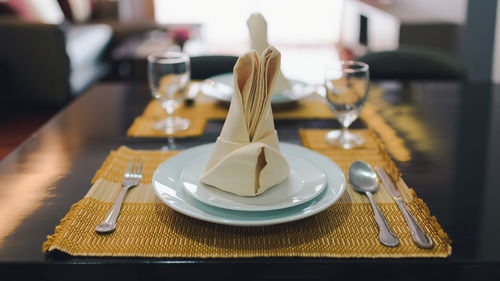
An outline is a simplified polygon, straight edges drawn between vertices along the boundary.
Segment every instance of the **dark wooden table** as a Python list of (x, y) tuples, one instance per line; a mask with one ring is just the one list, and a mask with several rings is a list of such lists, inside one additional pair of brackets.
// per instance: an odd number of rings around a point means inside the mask
[[(75, 258), (62, 255), (46, 255), (41, 250), (41, 245), (73, 204), (83, 197), (90, 187), (90, 180), (110, 150), (124, 144), (134, 148), (157, 149), (165, 144), (165, 139), (131, 139), (124, 135), (135, 117), (141, 114), (150, 97), (147, 87), (142, 84), (104, 84), (95, 87), (68, 106), (33, 135), (0, 163), (0, 280), (28, 279), (35, 280), (143, 280), (161, 278), (171, 280), (261, 280), (274, 279), (293, 280), (297, 279), (314, 280), (332, 279), (341, 280), (377, 279), (410, 280), (492, 280), (500, 278), (500, 123), (500, 86), (489, 84), (462, 84), (446, 82), (402, 84), (396, 83), (381, 83), (386, 92), (382, 98), (390, 104), (381, 114), (405, 141), (405, 145), (411, 150), (411, 161), (396, 162), (409, 186), (413, 187), (428, 206), (452, 240), (453, 254), (447, 259), (354, 259), (298, 258), (214, 259)], [(322, 128), (339, 127), (334, 120), (277, 121), (280, 140), (299, 144), (298, 128)], [(203, 137), (177, 140), (185, 148), (216, 140), (223, 122), (209, 122)], [(362, 121), (356, 121), (353, 127), (363, 127)]]

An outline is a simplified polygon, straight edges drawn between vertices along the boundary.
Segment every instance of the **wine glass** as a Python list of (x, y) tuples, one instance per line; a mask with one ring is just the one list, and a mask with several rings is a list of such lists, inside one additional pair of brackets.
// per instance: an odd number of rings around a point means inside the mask
[(357, 119), (367, 99), (369, 84), (369, 66), (364, 63), (356, 61), (341, 61), (337, 64), (328, 66), (325, 72), (325, 81), (326, 97), (329, 107), (342, 127), (340, 130), (334, 130), (327, 133), (326, 140), (329, 144), (340, 147), (344, 149), (349, 149), (362, 146), (365, 141), (362, 136), (348, 131), (348, 127)]
[(190, 79), (190, 60), (189, 55), (179, 52), (165, 52), (148, 55), (148, 75), (149, 85), (152, 92), (152, 96), (158, 100), (167, 113), (167, 117), (155, 123), (152, 127), (156, 130), (161, 131), (169, 135), (169, 143), (173, 146), (173, 138), (171, 135), (177, 132), (189, 129), (190, 121), (187, 119), (172, 115), (177, 108), (181, 105), (185, 97), (185, 89)]

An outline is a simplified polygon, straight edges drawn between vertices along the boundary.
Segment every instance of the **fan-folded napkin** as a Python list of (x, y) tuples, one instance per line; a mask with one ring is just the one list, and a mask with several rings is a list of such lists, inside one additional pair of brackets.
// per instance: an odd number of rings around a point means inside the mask
[(268, 47), (262, 54), (260, 58), (255, 51), (249, 52), (239, 58), (234, 68), (234, 92), (226, 120), (209, 159), (205, 170), (200, 179), (201, 182), (241, 196), (255, 196), (286, 179), (289, 174), (289, 166), (279, 149), (279, 143), (274, 124), (270, 101), (271, 94), (280, 67), (281, 55), (274, 47)]

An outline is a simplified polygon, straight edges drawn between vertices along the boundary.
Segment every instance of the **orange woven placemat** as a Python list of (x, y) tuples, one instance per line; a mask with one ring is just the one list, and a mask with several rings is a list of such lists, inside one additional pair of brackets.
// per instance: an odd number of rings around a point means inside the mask
[[(92, 186), (86, 196), (73, 206), (42, 247), (46, 252), (59, 251), (78, 256), (180, 257), (204, 258), (273, 257), (365, 257), (374, 258), (393, 257), (445, 257), (451, 254), (450, 240), (422, 201), (404, 183), (393, 164), (372, 132), (365, 130), (363, 134), (367, 137), (367, 146), (362, 150), (353, 150), (337, 152), (326, 149), (320, 151), (337, 162), (344, 171), (353, 160), (361, 159), (388, 169), (400, 188), (409, 208), (434, 241), (435, 247), (429, 251), (415, 247), (402, 215), (383, 187), (374, 195), (392, 229), (400, 239), (400, 246), (393, 248), (383, 247), (378, 240), (378, 231), (370, 205), (365, 197), (355, 192), (349, 186), (339, 201), (323, 212), (299, 221), (264, 227), (237, 227), (221, 225), (200, 221), (178, 213), (166, 206), (155, 196), (151, 183), (152, 174), (159, 164), (176, 152), (169, 152), (134, 150), (124, 147), (112, 151), (94, 177)], [(120, 183), (130, 155), (140, 155), (145, 157), (143, 182), (128, 193), (115, 231), (108, 235), (97, 235), (94, 231), (95, 226), (102, 220), (121, 188)], [(316, 149), (318, 131), (301, 130), (301, 135), (306, 146)]]

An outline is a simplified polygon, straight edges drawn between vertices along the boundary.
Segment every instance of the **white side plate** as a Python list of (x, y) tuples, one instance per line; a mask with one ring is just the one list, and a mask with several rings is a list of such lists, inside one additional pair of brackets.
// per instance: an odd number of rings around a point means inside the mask
[[(206, 95), (224, 102), (231, 102), (232, 96), (234, 92), (233, 86), (234, 82), (232, 73), (226, 73), (207, 78), (202, 84), (200, 90)], [(284, 104), (296, 101), (312, 94), (315, 92), (315, 87), (299, 81), (293, 80), (289, 80), (292, 85), (292, 89), (290, 91), (273, 93), (271, 97), (271, 104)]]

